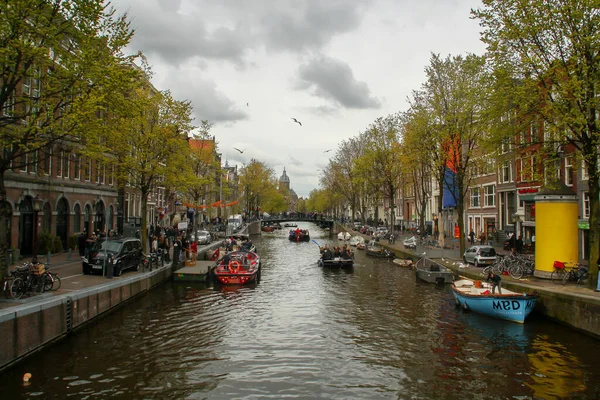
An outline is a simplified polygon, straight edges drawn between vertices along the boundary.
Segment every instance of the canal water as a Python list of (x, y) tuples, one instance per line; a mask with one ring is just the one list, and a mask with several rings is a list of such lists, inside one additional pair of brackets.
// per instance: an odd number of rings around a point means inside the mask
[[(561, 398), (600, 399), (600, 367), (598, 341), (532, 314), (525, 325), (499, 321), (456, 309), (449, 287), (415, 282), (414, 271), (383, 260), (370, 259), (357, 249), (355, 269), (351, 272), (326, 270), (317, 267), (318, 247), (314, 242), (289, 243), (286, 230), (253, 238), (264, 263), (261, 283), (248, 287), (208, 287), (196, 284), (168, 282), (109, 315), (36, 354), (0, 375), (0, 392), (3, 399), (27, 398), (270, 399), (557, 399)], [(300, 223), (319, 244), (336, 243), (325, 231), (309, 223)], [(27, 387), (20, 380), (26, 371), (33, 375)]]

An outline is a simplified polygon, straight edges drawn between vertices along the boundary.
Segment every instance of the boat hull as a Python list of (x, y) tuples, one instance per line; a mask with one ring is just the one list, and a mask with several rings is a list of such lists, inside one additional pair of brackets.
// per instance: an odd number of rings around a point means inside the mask
[(453, 294), (455, 298), (456, 305), (468, 310), (492, 317), (504, 320), (520, 323), (524, 323), (527, 317), (535, 307), (537, 295), (524, 293), (520, 294), (503, 289), (503, 294), (488, 294), (491, 290), (487, 284), (479, 288), (474, 286), (469, 288), (464, 286), (457, 287), (456, 283), (452, 285)]
[(344, 269), (348, 269), (353, 268), (353, 260), (351, 259), (343, 259), (325, 260), (319, 259), (317, 264), (321, 267), (325, 268)]
[(452, 270), (432, 260), (426, 258), (422, 258), (417, 261), (415, 268), (416, 272), (416, 277), (417, 279), (425, 282), (439, 284), (452, 283), (454, 279)]
[(255, 253), (251, 251), (240, 251), (229, 252), (227, 255), (229, 262), (222, 258), (218, 261), (213, 271), (216, 282), (223, 285), (243, 285), (260, 281), (261, 267), (260, 257)]
[(289, 235), (289, 240), (295, 242), (306, 242), (310, 241), (310, 237), (311, 236), (302, 234), (298, 236), (294, 235)]

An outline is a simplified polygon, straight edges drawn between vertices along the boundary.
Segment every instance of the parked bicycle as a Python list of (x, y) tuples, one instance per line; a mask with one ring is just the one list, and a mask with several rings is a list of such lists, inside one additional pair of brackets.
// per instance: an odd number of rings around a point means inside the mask
[(560, 284), (564, 285), (568, 282), (574, 282), (577, 284), (585, 284), (589, 276), (589, 267), (586, 265), (578, 263), (572, 263), (569, 266), (567, 262), (555, 261), (553, 267), (554, 265), (554, 269), (551, 275), (551, 281), (556, 284)]

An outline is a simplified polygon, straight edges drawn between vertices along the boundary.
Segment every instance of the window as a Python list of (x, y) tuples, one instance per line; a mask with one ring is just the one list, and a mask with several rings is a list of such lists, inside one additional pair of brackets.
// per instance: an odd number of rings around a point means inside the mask
[(58, 177), (62, 177), (63, 175), (63, 165), (62, 161), (64, 154), (64, 150), (60, 150), (57, 155), (57, 171), (56, 176)]
[(7, 97), (3, 107), (0, 113), (0, 115), (9, 116), (13, 116), (15, 111), (15, 107), (16, 99), (15, 101), (14, 91), (12, 94)]
[(49, 175), (51, 174), (52, 164), (52, 148), (50, 147), (46, 147), (43, 152), (43, 162), (42, 160), (43, 171), (45, 175)]
[(99, 175), (100, 175), (99, 179), (101, 184), (105, 184), (106, 180), (106, 165), (103, 163), (99, 163)]
[(560, 180), (560, 165), (556, 165), (561, 162), (559, 160), (553, 160), (545, 162), (544, 167), (544, 181), (546, 185), (550, 183), (555, 182)]
[(84, 162), (84, 180), (89, 183), (91, 176), (92, 163), (91, 159), (87, 158)]
[(583, 204), (582, 205), (583, 214), (583, 218), (589, 218), (590, 216), (590, 203), (589, 192), (586, 191), (586, 192), (581, 193), (583, 194), (582, 199)]
[(511, 167), (511, 163), (509, 160), (505, 160), (507, 161), (504, 161), (501, 173), (502, 173), (502, 181), (503, 183), (507, 183), (512, 181)]
[(74, 173), (74, 179), (76, 180), (80, 180), (81, 176), (81, 172), (80, 157), (78, 154), (74, 153), (73, 156), (73, 161), (74, 167), (73, 165)]
[(109, 167), (108, 176), (108, 184), (111, 186), (113, 186), (114, 182), (114, 165), (110, 165)]
[(101, 176), (101, 172), (102, 166), (100, 162), (96, 160), (95, 183), (100, 183)]
[(489, 185), (484, 187), (484, 194), (485, 196), (484, 201), (484, 205), (487, 207), (491, 207), (495, 206), (495, 186), (493, 185)]
[(574, 181), (573, 174), (573, 158), (574, 157), (570, 156), (565, 158), (565, 170), (564, 174), (565, 180), (565, 184), (568, 186), (573, 186), (573, 179)]
[(472, 188), (471, 191), (471, 207), (480, 207), (480, 188)]
[(589, 180), (589, 172), (588, 163), (584, 160), (583, 162), (582, 160), (581, 170), (582, 168), (581, 179), (584, 180)]

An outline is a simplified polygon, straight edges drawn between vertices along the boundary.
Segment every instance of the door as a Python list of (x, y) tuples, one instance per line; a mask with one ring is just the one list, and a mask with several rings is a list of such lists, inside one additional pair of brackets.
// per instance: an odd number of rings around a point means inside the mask
[(60, 239), (62, 243), (63, 250), (67, 250), (68, 223), (68, 205), (66, 200), (63, 196), (59, 202), (57, 207), (56, 230), (56, 234)]
[(32, 204), (31, 197), (26, 197), (19, 205), (20, 216), (19, 219), (19, 243), (20, 253), (23, 255), (31, 255), (33, 252), (33, 240), (34, 218), (33, 206)]

